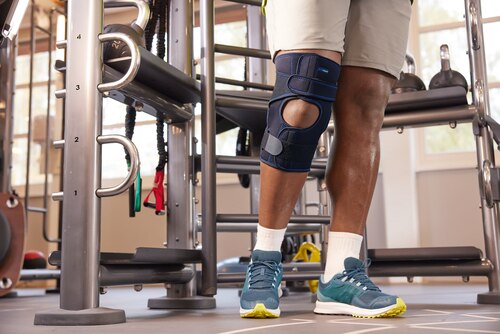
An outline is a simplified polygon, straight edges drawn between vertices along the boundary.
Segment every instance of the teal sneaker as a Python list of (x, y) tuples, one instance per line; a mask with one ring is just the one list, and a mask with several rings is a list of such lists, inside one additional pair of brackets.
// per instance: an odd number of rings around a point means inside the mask
[(247, 270), (246, 277), (240, 300), (240, 316), (244, 318), (276, 318), (280, 316), (279, 302), (279, 298), (281, 290), (280, 284), (282, 279), (283, 271), (281, 261), (281, 252), (277, 251), (268, 251), (254, 250)]
[(344, 260), (345, 271), (336, 275), (328, 282), (323, 282), (323, 275), (320, 279), (317, 295), (317, 300), (314, 312), (320, 314), (327, 314), (350, 315), (356, 317), (369, 318), (392, 317), (400, 315), (406, 311), (406, 305), (402, 299), (395, 296), (382, 293), (380, 289), (366, 276), (364, 264), (358, 259), (350, 257)]

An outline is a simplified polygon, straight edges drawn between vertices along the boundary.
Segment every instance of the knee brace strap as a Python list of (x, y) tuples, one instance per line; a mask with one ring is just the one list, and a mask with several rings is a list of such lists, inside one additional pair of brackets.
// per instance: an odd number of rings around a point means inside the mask
[[(319, 55), (304, 53), (289, 53), (277, 57), (275, 61), (276, 69), (276, 82), (273, 94), (270, 101), (267, 116), (267, 125), (261, 145), (261, 161), (278, 169), (291, 172), (300, 172), (309, 171), (319, 137), (325, 130), (331, 117), (332, 105), (335, 100), (338, 79), (340, 72), (340, 67), (337, 63)], [(318, 106), (319, 112), (318, 118), (312, 126), (307, 128), (298, 128), (290, 126), (284, 121), (282, 114), (285, 104), (291, 99), (300, 99)]]

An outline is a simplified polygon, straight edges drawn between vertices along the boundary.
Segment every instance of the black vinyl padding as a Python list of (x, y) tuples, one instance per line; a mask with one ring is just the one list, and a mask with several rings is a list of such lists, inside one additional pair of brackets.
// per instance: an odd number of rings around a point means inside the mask
[[(221, 116), (227, 119), (237, 126), (243, 127), (255, 133), (262, 134), (265, 129), (267, 106), (271, 93), (266, 91), (218, 91), (216, 96), (226, 98), (229, 100), (238, 101), (241, 107), (233, 107), (217, 105), (217, 113)], [(406, 113), (410, 113), (413, 111), (427, 111), (431, 112), (436, 109), (463, 105), (467, 105), (467, 92), (463, 87), (457, 86), (431, 90), (401, 93), (402, 94), (391, 94), (386, 108), (385, 115), (392, 115)], [(250, 102), (256, 107), (244, 106), (246, 101)]]
[[(197, 103), (201, 101), (201, 90), (200, 83), (193, 78), (188, 76), (184, 73), (153, 54), (142, 47), (139, 47), (141, 60), (139, 70), (134, 80), (135, 80), (148, 87), (181, 104), (190, 103)], [(110, 61), (105, 64), (125, 74), (130, 64), (130, 59), (125, 59), (118, 61)]]
[[(217, 133), (221, 133), (236, 127), (246, 128), (254, 133), (261, 134), (265, 131), (267, 107), (272, 92), (267, 91), (247, 91), (217, 91), (216, 105), (217, 109)], [(141, 59), (140, 67), (135, 80), (157, 92), (180, 104), (191, 103), (197, 103), (201, 101), (201, 92), (200, 83), (164, 61), (142, 47), (139, 47)], [(462, 87), (458, 86), (438, 89), (403, 93), (390, 95), (385, 114), (390, 115), (404, 113), (410, 113), (414, 111), (431, 111), (436, 109), (463, 105), (467, 104), (466, 90)], [(128, 69), (130, 59), (108, 61), (107, 65), (123, 73)]]

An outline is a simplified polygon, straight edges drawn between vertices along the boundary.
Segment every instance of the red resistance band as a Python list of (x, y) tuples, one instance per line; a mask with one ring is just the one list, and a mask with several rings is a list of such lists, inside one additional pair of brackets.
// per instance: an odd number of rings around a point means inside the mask
[[(155, 215), (165, 215), (165, 209), (164, 186), (163, 187), (164, 180), (164, 169), (161, 170), (156, 172), (154, 180), (154, 186), (146, 197), (143, 203), (145, 207), (151, 208), (155, 208)], [(152, 193), (154, 193), (155, 203), (150, 203), (149, 198)]]

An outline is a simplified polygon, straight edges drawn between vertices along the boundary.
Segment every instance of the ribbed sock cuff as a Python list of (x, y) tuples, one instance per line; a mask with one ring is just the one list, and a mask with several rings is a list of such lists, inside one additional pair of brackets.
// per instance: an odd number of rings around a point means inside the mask
[(334, 232), (330, 231), (328, 235), (328, 250), (326, 263), (324, 276), (324, 280), (328, 281), (336, 274), (345, 270), (344, 265), (344, 260), (348, 257), (360, 258), (359, 257), (361, 246), (363, 240), (363, 236), (354, 233), (342, 232)]
[(281, 251), (281, 247), (284, 237), (287, 228), (281, 229), (271, 229), (258, 225), (257, 232), (257, 238), (256, 243), (254, 249), (266, 251)]

